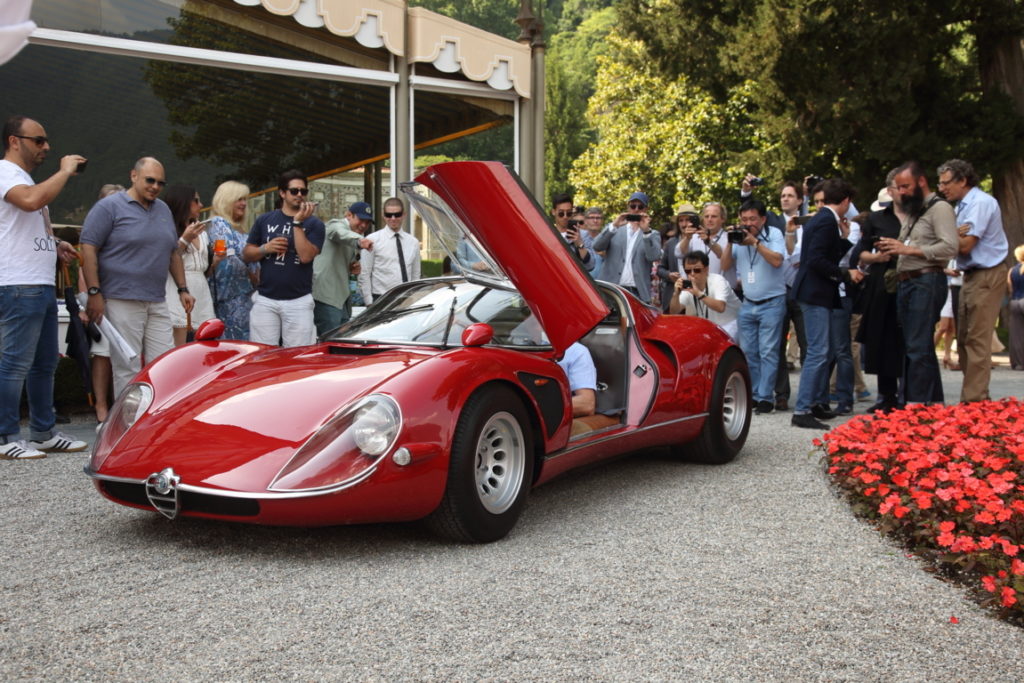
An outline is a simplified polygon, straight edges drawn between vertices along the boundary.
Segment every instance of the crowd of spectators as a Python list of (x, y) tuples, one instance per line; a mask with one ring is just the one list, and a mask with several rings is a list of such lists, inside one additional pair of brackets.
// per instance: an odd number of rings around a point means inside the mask
[[(552, 222), (590, 277), (613, 283), (665, 313), (703, 317), (718, 325), (739, 344), (747, 358), (757, 414), (790, 409), (788, 345), (799, 346), (801, 380), (792, 418), (793, 426), (825, 430), (824, 420), (852, 412), (856, 401), (869, 398), (860, 370), (877, 376), (876, 410), (888, 411), (909, 403), (944, 402), (935, 340), (954, 329), (963, 381), (960, 401), (987, 400), (995, 323), (1004, 299), (1010, 298), (1011, 367), (1024, 370), (1024, 245), (1014, 251), (1018, 264), (1007, 268), (1008, 245), (996, 200), (981, 189), (970, 163), (953, 158), (936, 169), (938, 193), (931, 191), (924, 169), (913, 160), (893, 169), (868, 212), (857, 213), (852, 187), (839, 178), (787, 181), (778, 186), (778, 213), (754, 194), (765, 182), (749, 173), (741, 182), (735, 225), (724, 202), (680, 205), (672, 221), (655, 230), (650, 196), (636, 190), (616, 212), (574, 205), (570, 194), (556, 194), (551, 201)], [(216, 316), (225, 323), (224, 337), (293, 347), (310, 343), (348, 321), (355, 297), (369, 304), (396, 285), (421, 278), (419, 241), (403, 228), (407, 210), (401, 198), (389, 198), (383, 203), (384, 226), (374, 233), (371, 205), (359, 201), (325, 224), (310, 200), (307, 176), (293, 169), (280, 174), (275, 209), (251, 219), (247, 212), (249, 187), (231, 180), (220, 185), (213, 197), (210, 219), (199, 221), (203, 201), (193, 186), (167, 184), (161, 162), (144, 156), (131, 169), (128, 189), (106, 185), (82, 226), (80, 279), (85, 323), (112, 322), (125, 343), (93, 348), (103, 396), (97, 404), (97, 419), (105, 419), (110, 374), (115, 396), (147, 361), (184, 342), (199, 324)], [(54, 237), (46, 207), (87, 161), (77, 154), (64, 157), (56, 174), (36, 185), (30, 174), (45, 158), (50, 146), (41, 123), (17, 116), (4, 123), (4, 159), (0, 164), (0, 234), (10, 251), (0, 268), (0, 458), (45, 458), (45, 451), (82, 450), (86, 445), (54, 430), (53, 379), (56, 363), (56, 309), (52, 274), (56, 260), (77, 258), (74, 248)], [(19, 439), (18, 399), (28, 386), (30, 440)], [(461, 254), (458, 262), (486, 269), (478, 254)], [(581, 385), (574, 398), (586, 408), (586, 386)], [(944, 362), (952, 368), (948, 339)]]
[[(960, 402), (987, 400), (997, 316), (1008, 297), (1012, 369), (1024, 369), (1022, 301), (1024, 297), (1024, 244), (1015, 251), (1019, 264), (1007, 270), (1008, 245), (996, 200), (982, 190), (971, 163), (953, 158), (935, 170), (939, 192), (932, 191), (922, 165), (911, 160), (892, 170), (868, 211), (858, 212), (852, 187), (839, 178), (808, 177), (779, 185), (776, 210), (755, 194), (765, 181), (749, 173), (740, 183), (737, 224), (730, 225), (725, 203), (683, 204), (660, 230), (653, 230), (651, 200), (645, 192), (633, 192), (622, 211), (601, 227), (604, 214), (600, 207), (573, 207), (571, 195), (558, 194), (551, 205), (554, 222), (567, 241), (578, 246), (581, 259), (593, 278), (614, 283), (666, 313), (704, 317), (719, 325), (741, 345), (749, 364), (756, 413), (790, 410), (789, 346), (797, 345), (802, 383), (791, 418), (794, 426), (826, 430), (825, 420), (852, 413), (857, 402), (871, 399), (863, 374), (877, 376), (876, 400), (867, 411), (890, 411), (908, 404), (944, 402), (935, 346), (940, 336), (955, 336), (960, 361), (952, 362), (948, 340), (944, 363), (964, 373)], [(583, 232), (577, 233), (572, 217), (577, 216)]]

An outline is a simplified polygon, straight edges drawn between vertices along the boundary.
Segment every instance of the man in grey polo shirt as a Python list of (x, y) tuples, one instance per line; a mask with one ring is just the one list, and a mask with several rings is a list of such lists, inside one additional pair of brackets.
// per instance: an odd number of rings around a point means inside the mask
[(178, 287), (179, 297), (185, 310), (190, 311), (195, 301), (185, 285), (184, 267), (178, 247), (179, 240), (170, 209), (157, 197), (166, 184), (163, 164), (151, 157), (143, 157), (137, 161), (131, 172), (131, 185), (128, 190), (108, 196), (95, 204), (86, 217), (81, 236), (83, 271), (88, 290), (87, 314), (92, 322), (107, 318), (141, 357), (125, 358), (112, 346), (111, 357), (115, 395), (119, 394), (141, 368), (141, 359), (150, 362), (173, 346), (172, 326), (165, 300), (166, 272), (170, 272)]

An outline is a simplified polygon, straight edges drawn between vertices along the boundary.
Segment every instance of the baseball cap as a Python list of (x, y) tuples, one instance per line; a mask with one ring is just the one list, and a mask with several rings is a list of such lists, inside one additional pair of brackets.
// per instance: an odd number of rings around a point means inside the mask
[(649, 205), (649, 200), (648, 195), (643, 192), (638, 191), (631, 194), (629, 198), (628, 202), (631, 202), (635, 200), (639, 200), (643, 203), (645, 207)]
[(349, 212), (355, 216), (363, 220), (373, 220), (372, 212), (372, 208), (367, 202), (356, 202), (349, 206)]

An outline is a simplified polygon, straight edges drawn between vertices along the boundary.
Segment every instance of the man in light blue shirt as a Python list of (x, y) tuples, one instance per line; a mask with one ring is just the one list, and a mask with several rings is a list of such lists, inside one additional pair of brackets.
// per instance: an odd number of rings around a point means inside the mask
[(957, 315), (957, 344), (963, 379), (960, 401), (965, 402), (988, 400), (991, 371), (991, 339), (1005, 289), (1008, 247), (997, 200), (978, 187), (978, 177), (970, 162), (951, 158), (939, 167), (939, 190), (947, 200), (954, 203), (959, 236), (957, 268), (964, 274)]
[(569, 381), (569, 388), (572, 396), (573, 418), (594, 415), (596, 405), (596, 368), (588, 349), (578, 341), (569, 346), (558, 364), (565, 372)]
[(782, 231), (767, 225), (767, 208), (760, 200), (748, 200), (740, 207), (740, 219), (744, 232), (741, 243), (734, 243), (731, 235), (722, 255), (722, 267), (725, 271), (735, 263), (737, 280), (745, 297), (738, 316), (740, 345), (747, 358), (757, 414), (767, 414), (774, 410), (774, 388), (778, 367), (778, 356), (786, 305), (786, 286), (783, 268), (785, 248), (785, 238)]

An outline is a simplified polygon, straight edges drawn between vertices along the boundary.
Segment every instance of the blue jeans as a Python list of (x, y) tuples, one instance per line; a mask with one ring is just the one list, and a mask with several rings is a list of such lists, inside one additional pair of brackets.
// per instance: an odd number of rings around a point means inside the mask
[(852, 298), (845, 296), (841, 298), (842, 308), (831, 309), (831, 320), (829, 365), (834, 364), (836, 369), (836, 391), (839, 406), (853, 406), (854, 371), (851, 332)]
[(800, 380), (794, 414), (809, 414), (814, 405), (828, 405), (828, 390), (831, 322), (832, 318), (832, 308), (800, 302), (807, 345), (805, 359), (801, 369)]
[(316, 300), (314, 302), (314, 322), (316, 329), (317, 337), (322, 336), (338, 327), (349, 320), (350, 316), (350, 311), (349, 307), (339, 308), (335, 306)]
[(939, 367), (933, 344), (933, 334), (947, 296), (947, 281), (944, 272), (935, 272), (922, 275), (899, 283), (897, 293), (897, 312), (904, 339), (906, 357), (904, 375), (904, 392), (906, 403), (942, 403), (944, 398)]
[(53, 405), (53, 387), (58, 358), (57, 325), (57, 307), (54, 285), (12, 285), (0, 287), (0, 435), (7, 441), (17, 440), (20, 434), (19, 415), (20, 400), (23, 388), (27, 389), (30, 419), (29, 426), (31, 440), (45, 440), (51, 438), (55, 420)]
[(756, 305), (748, 300), (744, 301), (740, 309), (738, 320), (740, 345), (747, 359), (753, 387), (753, 400), (773, 402), (774, 388), (778, 366), (779, 345), (786, 308), (786, 298), (784, 294)]

